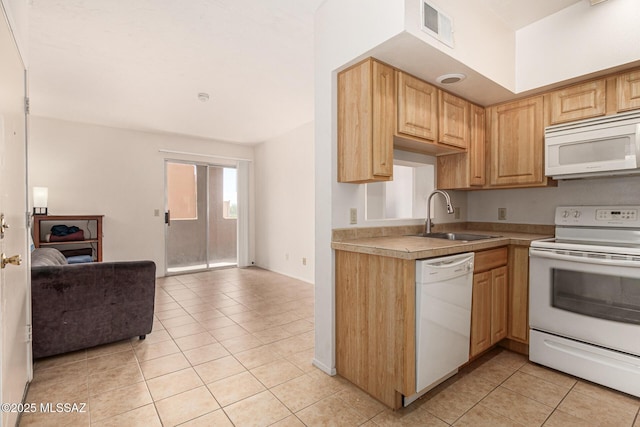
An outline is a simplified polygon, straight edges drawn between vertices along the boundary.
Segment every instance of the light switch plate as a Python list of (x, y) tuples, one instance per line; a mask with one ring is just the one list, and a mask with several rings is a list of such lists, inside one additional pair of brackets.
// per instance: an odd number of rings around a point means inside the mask
[(357, 224), (357, 208), (350, 208), (350, 224)]

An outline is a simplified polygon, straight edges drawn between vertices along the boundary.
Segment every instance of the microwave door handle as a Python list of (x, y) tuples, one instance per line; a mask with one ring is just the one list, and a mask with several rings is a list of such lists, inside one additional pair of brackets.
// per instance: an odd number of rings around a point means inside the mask
[(609, 266), (632, 267), (640, 267), (640, 261), (626, 260), (620, 260), (604, 258), (587, 257), (563, 254), (558, 253), (551, 251), (544, 251), (530, 248), (530, 257), (537, 257), (550, 259), (584, 263), (589, 264), (593, 264)]

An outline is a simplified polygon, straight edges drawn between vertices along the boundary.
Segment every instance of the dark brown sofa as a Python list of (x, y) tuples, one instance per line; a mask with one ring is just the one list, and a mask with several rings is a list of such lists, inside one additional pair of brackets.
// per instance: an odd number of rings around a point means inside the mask
[(138, 336), (142, 339), (152, 330), (155, 293), (155, 263), (151, 261), (109, 262), (78, 264), (67, 264), (66, 258), (57, 250), (52, 248), (39, 248), (32, 251), (31, 281), (33, 357), (38, 358), (87, 348)]

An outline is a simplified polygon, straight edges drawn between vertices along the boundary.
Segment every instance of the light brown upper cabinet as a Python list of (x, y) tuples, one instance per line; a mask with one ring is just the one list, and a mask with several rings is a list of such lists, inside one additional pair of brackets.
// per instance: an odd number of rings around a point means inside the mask
[(543, 96), (537, 96), (525, 99), (502, 104), (488, 108), (487, 111), (490, 115), (490, 127), (489, 132), (490, 156), (489, 175), (491, 187), (543, 186), (547, 184), (547, 180), (544, 174), (544, 149)]
[[(440, 90), (428, 83), (397, 69), (396, 73), (397, 89), (397, 112), (396, 133), (394, 141), (396, 148), (433, 155), (465, 152), (468, 143), (463, 139), (468, 136), (468, 130), (465, 131), (465, 116), (468, 121), (468, 106), (467, 115), (459, 109), (465, 101), (452, 95), (448, 95), (444, 104), (444, 108), (439, 96)], [(447, 116), (443, 122), (443, 113)]]
[(545, 109), (549, 115), (549, 124), (553, 125), (578, 120), (606, 115), (606, 83), (605, 79), (601, 79), (575, 85), (551, 92), (545, 98)]
[(397, 71), (397, 130), (398, 134), (435, 142), (438, 136), (438, 93), (437, 88), (419, 79), (400, 71)]
[(470, 131), (468, 151), (464, 153), (439, 156), (437, 159), (437, 189), (460, 189), (477, 188), (482, 187), (485, 183), (485, 109), (476, 105), (470, 104), (469, 127)]
[(359, 183), (391, 180), (393, 173), (393, 138), (395, 123), (395, 70), (391, 67), (370, 58), (338, 74), (338, 181)]
[(438, 89), (439, 112), (438, 117), (438, 142), (460, 148), (464, 149), (468, 148), (470, 129), (469, 124), (470, 104), (468, 101)]
[(640, 70), (624, 73), (618, 76), (617, 81), (617, 111), (620, 112), (636, 109), (640, 109)]

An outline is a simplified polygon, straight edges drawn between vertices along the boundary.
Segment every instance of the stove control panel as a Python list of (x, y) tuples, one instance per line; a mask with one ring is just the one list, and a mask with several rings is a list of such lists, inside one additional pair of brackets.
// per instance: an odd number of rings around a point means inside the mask
[(633, 209), (619, 209), (615, 210), (603, 209), (596, 209), (596, 219), (600, 221), (609, 221), (613, 220), (630, 221), (637, 221), (637, 210)]
[(580, 227), (583, 226), (612, 227), (636, 228), (640, 228), (640, 206), (561, 206), (556, 208), (555, 221), (555, 225)]

